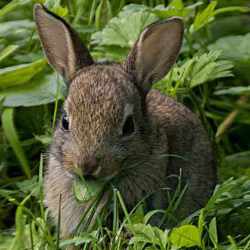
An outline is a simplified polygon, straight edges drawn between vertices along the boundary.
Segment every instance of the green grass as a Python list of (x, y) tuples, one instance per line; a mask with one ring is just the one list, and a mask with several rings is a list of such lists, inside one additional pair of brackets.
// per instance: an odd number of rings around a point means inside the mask
[[(0, 161), (0, 249), (63, 249), (70, 244), (81, 245), (81, 249), (89, 249), (90, 242), (93, 249), (173, 249), (211, 249), (246, 250), (250, 249), (250, 128), (249, 74), (250, 70), (250, 27), (241, 23), (250, 23), (250, 7), (246, 0), (228, 1), (187, 1), (175, 0), (164, 6), (160, 0), (137, 0), (133, 1), (99, 0), (75, 0), (69, 1), (51, 0), (41, 1), (50, 9), (69, 21), (78, 32), (96, 60), (104, 59), (122, 61), (144, 27), (154, 21), (172, 16), (181, 16), (185, 24), (184, 44), (177, 63), (164, 79), (153, 86), (165, 94), (170, 95), (186, 105), (199, 115), (215, 147), (218, 161), (219, 184), (205, 207), (184, 219), (176, 222), (174, 226), (163, 229), (148, 224), (151, 217), (157, 214), (165, 215), (163, 224), (173, 225), (173, 218), (184, 191), (179, 187), (172, 197), (168, 207), (164, 210), (144, 212), (142, 200), (132, 211), (128, 211), (118, 190), (111, 187), (110, 208), (105, 210), (94, 225), (89, 224), (89, 220), (98, 203), (98, 199), (85, 215), (77, 233), (73, 239), (61, 239), (59, 232), (53, 224), (43, 203), (43, 174), (46, 163), (46, 153), (66, 91), (65, 86), (61, 78), (56, 75), (45, 62), (32, 18), (32, 6), (37, 1), (27, 0), (16, 0), (8, 1), (0, 0)], [(108, 219), (109, 227), (105, 226)]]

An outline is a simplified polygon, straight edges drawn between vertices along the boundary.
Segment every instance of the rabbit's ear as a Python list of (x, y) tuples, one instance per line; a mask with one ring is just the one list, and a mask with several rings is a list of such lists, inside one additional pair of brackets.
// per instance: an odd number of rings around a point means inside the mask
[(127, 59), (124, 65), (125, 69), (128, 73), (132, 74), (139, 88), (146, 92), (150, 89), (152, 83), (156, 82), (164, 77), (171, 67), (175, 62), (181, 47), (183, 34), (184, 29), (182, 19), (176, 17), (163, 21), (157, 22), (150, 25), (143, 31), (129, 54)]
[(37, 27), (39, 36), (45, 53), (49, 62), (54, 69), (63, 76), (66, 81), (70, 81), (78, 69), (85, 66), (93, 64), (93, 60), (87, 48), (81, 42), (79, 37), (75, 31), (62, 19), (49, 11), (43, 6), (37, 3), (34, 8), (34, 17)]

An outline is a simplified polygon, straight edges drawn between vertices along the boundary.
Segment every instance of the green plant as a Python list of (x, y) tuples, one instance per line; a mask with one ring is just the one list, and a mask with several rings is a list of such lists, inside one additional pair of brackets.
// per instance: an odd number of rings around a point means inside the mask
[[(108, 0), (74, 0), (70, 1), (58, 0), (41, 0), (48, 8), (64, 18), (74, 26), (96, 59), (122, 61), (144, 27), (157, 20), (175, 16), (181, 16), (185, 23), (185, 30), (183, 46), (177, 64), (163, 80), (155, 84), (155, 88), (183, 102), (199, 115), (216, 147), (218, 159), (219, 184), (207, 205), (203, 208), (181, 221), (177, 221), (173, 228), (163, 228), (152, 226), (148, 223), (153, 216), (162, 215), (167, 225), (173, 221), (174, 213), (184, 191), (178, 188), (166, 210), (144, 212), (142, 200), (132, 211), (127, 211), (118, 190), (113, 190), (111, 211), (112, 211), (111, 225), (108, 229), (102, 222), (110, 215), (107, 210), (94, 227), (84, 231), (80, 230), (89, 226), (87, 222), (79, 228), (79, 233), (71, 239), (62, 240), (50, 221), (48, 213), (43, 204), (43, 194), (42, 187), (45, 158), (43, 154), (51, 141), (52, 133), (57, 121), (57, 113), (64, 99), (66, 88), (61, 78), (52, 72), (44, 59), (32, 17), (33, 4), (39, 1), (25, 0), (16, 0), (8, 1), (0, 0), (0, 112), (1, 116), (0, 135), (0, 249), (64, 249), (68, 244), (83, 245), (82, 249), (88, 249), (90, 243), (93, 249), (181, 249), (185, 248), (202, 249), (225, 249), (229, 250), (250, 249), (249, 199), (250, 195), (250, 155), (249, 128), (250, 124), (249, 81), (250, 58), (249, 53), (249, 1), (189, 1), (175, 0), (171, 1), (145, 0), (124, 1)], [(89, 217), (95, 208), (94, 203), (88, 214)]]

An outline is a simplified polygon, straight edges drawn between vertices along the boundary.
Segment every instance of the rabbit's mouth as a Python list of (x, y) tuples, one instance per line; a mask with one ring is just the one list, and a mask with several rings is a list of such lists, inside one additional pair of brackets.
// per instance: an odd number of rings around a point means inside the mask
[(119, 170), (119, 166), (118, 162), (116, 165), (113, 161), (111, 164), (111, 161), (109, 165), (108, 163), (108, 166), (102, 164), (98, 164), (98, 166), (89, 174), (84, 174), (83, 172), (83, 177), (86, 179), (105, 180), (107, 180), (107, 181), (115, 178), (119, 175), (120, 171)]
[(93, 171), (92, 176), (96, 178), (97, 177), (98, 177), (101, 172), (102, 168), (101, 165), (98, 165), (98, 166), (94, 172)]

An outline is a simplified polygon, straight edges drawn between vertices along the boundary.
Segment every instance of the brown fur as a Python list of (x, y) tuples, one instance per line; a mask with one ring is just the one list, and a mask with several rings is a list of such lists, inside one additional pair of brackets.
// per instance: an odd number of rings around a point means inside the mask
[[(174, 191), (177, 183), (170, 176), (179, 174), (181, 169), (183, 180), (189, 185), (179, 212), (186, 215), (204, 205), (212, 191), (216, 181), (216, 174), (214, 158), (209, 140), (198, 118), (187, 108), (173, 99), (163, 95), (156, 90), (148, 90), (152, 83), (162, 78), (176, 59), (181, 43), (183, 28), (181, 21), (177, 19), (152, 24), (143, 32), (126, 60), (123, 64), (98, 64), (93, 62), (88, 55), (86, 62), (81, 61), (81, 70), (77, 65), (77, 51), (85, 51), (72, 46), (80, 42), (72, 42), (70, 49), (74, 51), (74, 56), (66, 54), (74, 61), (75, 72), (72, 78), (72, 67), (69, 76), (63, 67), (67, 67), (62, 58), (57, 58), (59, 53), (67, 53), (50, 47), (49, 53), (46, 47), (51, 38), (41, 30), (49, 17), (51, 25), (53, 19), (57, 20), (56, 26), (52, 29), (68, 33), (69, 26), (63, 26), (63, 21), (58, 25), (58, 18), (39, 5), (35, 8), (35, 15), (44, 49), (50, 63), (60, 72), (65, 72), (65, 80), (70, 78), (68, 95), (63, 108), (68, 115), (70, 130), (65, 132), (60, 123), (55, 131), (45, 178), (45, 196), (46, 204), (53, 218), (58, 219), (59, 196), (61, 195), (61, 230), (63, 237), (73, 234), (79, 222), (84, 211), (89, 204), (78, 204), (72, 192), (72, 186), (75, 168), (82, 168), (83, 174), (86, 169), (86, 162), (92, 157), (98, 158), (98, 165), (102, 168), (95, 178), (118, 175), (120, 181), (116, 184), (123, 197), (128, 208), (132, 207), (149, 193), (156, 193), (151, 205), (152, 208), (163, 208), (167, 206), (166, 194), (159, 189), (167, 187)], [(132, 115), (135, 128), (135, 132), (130, 136), (124, 138), (121, 134), (124, 123), (128, 115)], [(106, 195), (104, 195), (100, 206), (105, 206)], [(159, 39), (159, 50), (154, 44)], [(169, 48), (164, 49), (167, 41)], [(177, 158), (173, 155), (182, 156)]]

